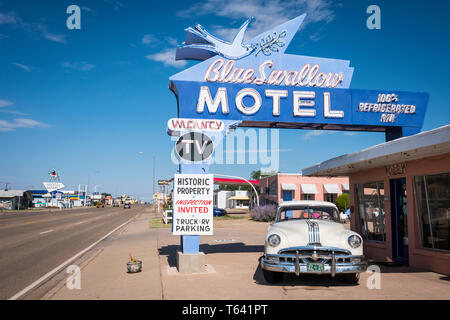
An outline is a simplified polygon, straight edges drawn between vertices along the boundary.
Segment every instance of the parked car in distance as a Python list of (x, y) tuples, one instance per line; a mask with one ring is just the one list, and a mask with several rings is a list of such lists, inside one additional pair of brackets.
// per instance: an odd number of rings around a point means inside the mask
[(131, 209), (131, 204), (129, 203), (125, 203), (124, 205), (124, 209)]
[(361, 236), (355, 232), (346, 229), (341, 221), (337, 207), (333, 203), (320, 201), (287, 201), (280, 204), (274, 222), (267, 231), (264, 254), (260, 262), (266, 282), (273, 283), (281, 281), (284, 273), (303, 274), (328, 274), (332, 276), (341, 275), (345, 282), (357, 284), (359, 280), (359, 273), (366, 271), (367, 265), (363, 255), (363, 242)]
[(116, 202), (114, 202), (113, 205), (113, 207), (119, 207), (119, 204)]
[(223, 216), (227, 214), (227, 211), (224, 209), (214, 207), (213, 210), (213, 216), (217, 217), (219, 216)]
[(102, 202), (98, 202), (96, 205), (97, 208), (104, 208), (105, 204)]

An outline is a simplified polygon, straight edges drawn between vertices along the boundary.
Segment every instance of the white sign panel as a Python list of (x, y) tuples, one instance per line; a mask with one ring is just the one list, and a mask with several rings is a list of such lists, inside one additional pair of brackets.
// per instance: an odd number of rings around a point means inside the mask
[(213, 235), (213, 174), (174, 174), (173, 227), (172, 231), (174, 235)]
[(65, 185), (63, 183), (59, 182), (43, 182), (44, 187), (46, 188), (48, 192), (50, 192), (54, 191), (59, 190), (65, 187)]

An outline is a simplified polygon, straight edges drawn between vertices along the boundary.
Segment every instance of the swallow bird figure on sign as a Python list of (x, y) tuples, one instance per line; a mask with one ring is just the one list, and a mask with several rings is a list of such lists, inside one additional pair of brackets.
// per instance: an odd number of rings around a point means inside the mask
[(217, 54), (226, 58), (235, 60), (240, 59), (249, 55), (258, 47), (254, 44), (244, 43), (244, 37), (249, 24), (254, 21), (254, 17), (249, 17), (240, 28), (238, 32), (231, 43), (218, 38), (207, 32), (205, 28), (199, 24), (194, 27), (190, 27), (186, 29), (186, 41), (176, 50), (176, 60), (186, 59), (203, 60)]

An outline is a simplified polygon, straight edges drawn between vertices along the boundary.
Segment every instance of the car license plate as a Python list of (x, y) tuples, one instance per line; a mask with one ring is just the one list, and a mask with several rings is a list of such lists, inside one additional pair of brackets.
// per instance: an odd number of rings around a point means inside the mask
[(310, 272), (323, 272), (324, 270), (324, 264), (322, 263), (308, 263), (307, 266), (307, 271)]

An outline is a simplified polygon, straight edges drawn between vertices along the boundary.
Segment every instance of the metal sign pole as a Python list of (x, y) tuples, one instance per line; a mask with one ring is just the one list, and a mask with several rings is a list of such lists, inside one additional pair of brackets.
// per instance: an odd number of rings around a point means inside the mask
[[(195, 132), (188, 130), (177, 130), (179, 133), (179, 138), (175, 146), (174, 150), (179, 159), (179, 174), (200, 174), (204, 175), (208, 174), (209, 170), (210, 157), (214, 150), (214, 146), (221, 142), (231, 126), (236, 124), (236, 121), (227, 121), (223, 124), (221, 121), (220, 130), (212, 131), (207, 130)], [(180, 250), (177, 256), (177, 266), (179, 272), (201, 272), (205, 264), (205, 257), (204, 253), (200, 252), (200, 235), (185, 235), (180, 235)], [(176, 211), (176, 199), (173, 199), (173, 209), (172, 232), (178, 234), (174, 230), (178, 213)], [(177, 192), (175, 187), (179, 184), (174, 180), (174, 198)], [(210, 219), (211, 232), (213, 232), (213, 223)], [(170, 124), (168, 134), (172, 134), (174, 130), (170, 130)], [(211, 211), (213, 205), (211, 203)], [(213, 215), (211, 212), (211, 220)]]

